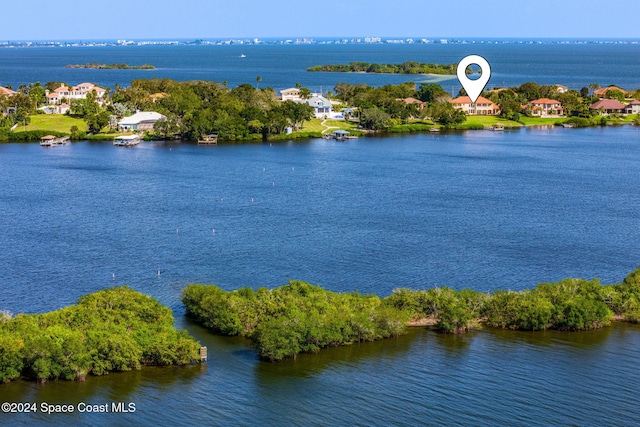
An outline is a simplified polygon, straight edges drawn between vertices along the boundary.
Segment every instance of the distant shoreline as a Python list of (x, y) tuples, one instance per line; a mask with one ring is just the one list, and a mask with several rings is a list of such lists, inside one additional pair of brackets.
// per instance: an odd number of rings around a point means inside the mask
[(151, 70), (156, 68), (155, 66), (147, 64), (139, 65), (131, 65), (120, 63), (108, 64), (88, 63), (86, 64), (69, 64), (65, 66), (65, 68), (82, 69), (134, 69), (138, 70), (140, 69), (147, 70)]

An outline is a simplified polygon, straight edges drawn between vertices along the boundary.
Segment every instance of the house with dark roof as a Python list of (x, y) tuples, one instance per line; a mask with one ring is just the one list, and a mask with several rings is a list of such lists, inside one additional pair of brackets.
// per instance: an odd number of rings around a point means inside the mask
[(500, 114), (500, 110), (499, 106), (488, 99), (481, 96), (478, 97), (475, 103), (472, 102), (469, 96), (462, 96), (451, 100), (453, 107), (461, 110), (470, 115), (496, 115)]
[(617, 114), (621, 114), (625, 113), (625, 105), (619, 101), (615, 99), (602, 99), (589, 106), (590, 109), (599, 111), (601, 115)]

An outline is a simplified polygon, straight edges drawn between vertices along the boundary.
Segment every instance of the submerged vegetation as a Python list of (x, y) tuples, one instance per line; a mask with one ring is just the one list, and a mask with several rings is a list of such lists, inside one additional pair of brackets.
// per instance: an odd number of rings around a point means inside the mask
[(82, 379), (89, 374), (103, 375), (113, 371), (127, 371), (139, 368), (143, 365), (163, 365), (186, 364), (198, 358), (199, 345), (187, 332), (174, 329), (172, 311), (153, 298), (126, 287), (115, 287), (81, 297), (75, 305), (44, 314), (18, 315), (13, 318), (6, 312), (0, 313), (0, 384), (22, 376), (40, 381), (55, 379)]
[(216, 286), (193, 284), (184, 289), (182, 299), (188, 314), (201, 324), (222, 335), (243, 335), (253, 340), (261, 358), (272, 361), (293, 357), (302, 352), (316, 352), (324, 347), (344, 345), (396, 336), (405, 332), (407, 327), (414, 324), (433, 325), (437, 330), (447, 333), (462, 333), (482, 325), (504, 329), (536, 331), (550, 329), (573, 331), (596, 329), (609, 325), (613, 318), (634, 322), (640, 322), (640, 268), (630, 274), (620, 285), (601, 285), (598, 280), (567, 279), (554, 283), (541, 283), (532, 290), (516, 291), (499, 290), (489, 294), (466, 289), (458, 291), (445, 287), (422, 290), (398, 289), (385, 298), (355, 293), (336, 293), (304, 282), (294, 281), (273, 290), (244, 288), (227, 292)]

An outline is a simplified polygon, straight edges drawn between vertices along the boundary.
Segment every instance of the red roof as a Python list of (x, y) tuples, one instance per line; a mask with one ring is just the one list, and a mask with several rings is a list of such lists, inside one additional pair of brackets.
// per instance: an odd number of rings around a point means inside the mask
[(625, 108), (625, 105), (615, 99), (602, 99), (591, 105), (589, 108), (595, 110), (601, 109), (610, 110), (621, 110)]
[(0, 95), (4, 95), (9, 96), (16, 94), (16, 92), (10, 89), (0, 86)]
[(607, 92), (611, 90), (616, 90), (621, 91), (625, 96), (628, 92), (625, 90), (616, 86), (610, 86), (605, 88), (601, 88), (594, 90), (594, 95), (599, 96), (606, 96)]
[[(456, 98), (451, 101), (452, 104), (472, 104), (472, 102), (469, 96), (462, 96), (457, 98)], [(484, 97), (480, 96), (476, 99), (476, 104), (493, 104), (495, 105), (492, 101)]]
[(553, 99), (545, 98), (540, 98), (542, 99), (537, 99), (530, 102), (532, 104), (536, 104), (549, 105), (562, 104), (558, 101)]

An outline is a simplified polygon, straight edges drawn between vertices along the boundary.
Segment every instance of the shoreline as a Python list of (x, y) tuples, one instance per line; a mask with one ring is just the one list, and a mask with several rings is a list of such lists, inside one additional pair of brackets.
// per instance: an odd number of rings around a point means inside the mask
[[(435, 123), (431, 124), (422, 122), (397, 125), (386, 131), (380, 131), (356, 129), (364, 137), (370, 138), (383, 137), (401, 134), (440, 133), (456, 133), (470, 131), (514, 131), (524, 129), (549, 129), (558, 128), (569, 129), (594, 128), (621, 127), (625, 126), (640, 127), (634, 123), (629, 121), (601, 124), (595, 124), (588, 126), (566, 126), (564, 122), (559, 122), (560, 118), (548, 123), (532, 123), (528, 124), (518, 123), (512, 123), (502, 124), (510, 120), (500, 120), (496, 117), (496, 124), (465, 123), (453, 126), (443, 126)], [(234, 145), (254, 143), (277, 142), (285, 142), (295, 140), (306, 140), (322, 138), (322, 132), (310, 131), (302, 131), (289, 134), (281, 134), (273, 135), (265, 140), (259, 135), (250, 135), (247, 139), (229, 140), (219, 140), (220, 144)], [(58, 136), (69, 136), (69, 134), (52, 130), (34, 130), (30, 131), (11, 132), (7, 141), (0, 140), (0, 144), (7, 144), (38, 143), (41, 137), (48, 134), (54, 134)], [(116, 132), (112, 134), (87, 135), (81, 138), (70, 140), (74, 142), (90, 141), (95, 142), (112, 142), (113, 138), (120, 134)], [(168, 142), (173, 141), (190, 143), (196, 140), (180, 139), (144, 139), (148, 141)], [(32, 133), (32, 138), (23, 139), (11, 139), (11, 135)], [(501, 129), (496, 129), (494, 125), (502, 125)]]

